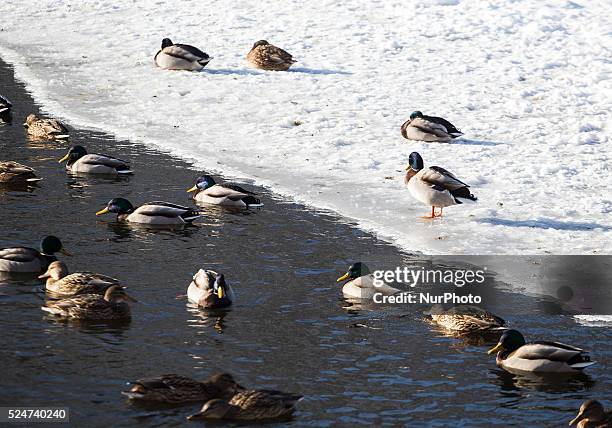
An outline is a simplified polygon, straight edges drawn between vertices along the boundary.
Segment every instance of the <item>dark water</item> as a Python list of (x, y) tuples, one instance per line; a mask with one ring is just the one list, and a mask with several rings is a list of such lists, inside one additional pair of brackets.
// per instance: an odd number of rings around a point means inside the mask
[[(35, 167), (44, 179), (32, 192), (0, 191), (0, 247), (16, 244), (35, 245), (47, 233), (60, 236), (73, 257), (64, 259), (72, 270), (90, 270), (121, 278), (140, 302), (134, 306), (132, 323), (120, 326), (58, 322), (38, 309), (45, 298), (38, 280), (0, 283), (1, 367), (0, 406), (70, 406), (71, 426), (181, 426), (198, 405), (160, 409), (132, 405), (119, 394), (128, 379), (172, 372), (203, 378), (218, 371), (230, 371), (243, 385), (292, 391), (306, 395), (290, 425), (295, 426), (564, 426), (585, 397), (608, 398), (612, 389), (610, 329), (581, 327), (553, 300), (500, 291), (494, 275), (486, 283), (487, 305), (531, 337), (553, 338), (586, 347), (600, 363), (583, 376), (553, 381), (510, 375), (495, 367), (494, 359), (486, 355), (487, 344), (475, 345), (444, 335), (422, 320), (422, 306), (355, 306), (343, 300), (335, 280), (352, 261), (364, 259), (372, 266), (430, 266), (426, 258), (401, 252), (329, 214), (310, 210), (260, 189), (265, 207), (258, 211), (236, 213), (210, 208), (204, 222), (184, 230), (149, 230), (115, 224), (110, 216), (99, 219), (93, 215), (112, 197), (123, 196), (137, 204), (154, 199), (189, 204), (185, 191), (199, 172), (165, 154), (95, 132), (74, 130), (72, 141), (99, 152), (131, 160), (137, 173), (128, 179), (70, 178), (57, 162), (69, 144), (27, 142), (21, 123), (26, 114), (38, 110), (20, 83), (14, 83), (11, 69), (0, 63), (0, 91), (14, 101), (14, 125), (0, 127), (0, 149), (3, 159), (12, 159)], [(189, 307), (184, 295), (192, 274), (201, 266), (223, 271), (239, 298), (230, 310), (213, 313)]]

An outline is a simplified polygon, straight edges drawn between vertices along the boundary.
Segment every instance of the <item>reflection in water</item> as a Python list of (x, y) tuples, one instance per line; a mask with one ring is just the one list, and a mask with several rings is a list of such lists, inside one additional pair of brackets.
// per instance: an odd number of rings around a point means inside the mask
[(224, 332), (225, 324), (224, 319), (232, 309), (229, 307), (221, 309), (204, 309), (192, 302), (188, 301), (186, 305), (188, 311), (195, 317), (188, 320), (188, 321), (190, 327), (203, 328), (207, 329), (212, 327), (217, 333), (221, 334)]
[(40, 181), (36, 181), (34, 182), (24, 182), (4, 183), (0, 183), (0, 195), (11, 192), (26, 192), (31, 193), (35, 191), (39, 186)]
[(165, 225), (149, 225), (136, 223), (122, 222), (107, 222), (98, 220), (97, 224), (102, 225), (106, 225), (109, 230), (115, 234), (116, 238), (109, 238), (114, 241), (120, 241), (133, 238), (140, 239), (146, 239), (148, 234), (173, 235), (188, 238), (198, 231), (200, 224)]
[(596, 382), (588, 375), (581, 372), (573, 374), (560, 373), (538, 374), (525, 372), (521, 373), (512, 373), (499, 369), (494, 372), (497, 376), (497, 383), (500, 387), (501, 391), (507, 392), (512, 391), (516, 391), (524, 389), (549, 393), (561, 393), (585, 391), (593, 387)]

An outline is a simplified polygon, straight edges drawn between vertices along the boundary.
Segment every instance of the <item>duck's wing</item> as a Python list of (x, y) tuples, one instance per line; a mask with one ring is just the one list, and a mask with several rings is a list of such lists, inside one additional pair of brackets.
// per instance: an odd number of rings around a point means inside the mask
[(206, 190), (206, 195), (215, 198), (227, 198), (231, 200), (236, 201), (240, 200), (249, 195), (253, 195), (253, 193), (245, 190), (239, 186), (234, 184), (226, 183), (227, 184), (217, 185), (213, 186)]
[(55, 119), (46, 119), (42, 120), (40, 124), (45, 133), (50, 134), (65, 133), (68, 131), (62, 123)]
[(544, 359), (552, 361), (564, 362), (568, 362), (585, 352), (581, 349), (570, 345), (554, 342), (539, 341), (524, 345), (515, 351), (511, 356), (518, 358), (531, 360)]
[(293, 60), (293, 58), (291, 54), (282, 49), (272, 45), (266, 45), (263, 51), (263, 56), (265, 60), (269, 62), (278, 64), (287, 63), (294, 63), (298, 61)]
[(0, 162), (0, 173), (12, 173), (16, 174), (27, 173), (33, 173), (34, 169), (14, 161), (7, 161), (5, 162)]
[(128, 162), (111, 156), (98, 154), (87, 154), (80, 159), (80, 162), (91, 165), (102, 165), (107, 166), (113, 168), (118, 168), (125, 167), (130, 163)]
[(45, 305), (42, 309), (48, 312), (55, 314), (75, 317), (78, 318), (89, 318), (91, 315), (96, 314), (112, 313), (112, 309), (109, 303), (100, 295), (90, 294), (86, 294), (81, 296), (63, 299), (55, 301), (47, 301)]
[(24, 247), (16, 247), (12, 248), (8, 248), (0, 249), (0, 259), (7, 260), (7, 261), (24, 262), (32, 261), (40, 256), (40, 252), (34, 248)]
[(201, 212), (194, 209), (176, 204), (160, 201), (154, 201), (145, 204), (137, 208), (134, 212), (142, 215), (151, 216), (160, 216), (172, 218), (181, 218), (187, 222), (195, 219), (201, 216)]
[(245, 390), (234, 395), (229, 402), (229, 404), (238, 406), (243, 409), (247, 409), (252, 410), (259, 409), (263, 410), (267, 409), (271, 410), (279, 406), (283, 408), (293, 407), (303, 396), (296, 394), (273, 390)]
[(436, 166), (431, 166), (431, 167), (424, 169), (421, 175), (422, 180), (432, 185), (439, 186), (450, 191), (469, 187), (468, 185), (457, 178), (454, 174), (443, 168)]
[(439, 117), (431, 116), (426, 116), (426, 115), (422, 117), (428, 121), (444, 126), (447, 132), (453, 136), (459, 136), (464, 134), (459, 130), (451, 123), (447, 120), (443, 118)]
[(438, 137), (444, 138), (453, 137), (447, 130), (445, 126), (432, 121), (427, 120), (423, 117), (419, 117), (409, 121), (410, 126), (414, 127), (420, 130), (425, 133), (432, 134)]
[(163, 49), (162, 52), (170, 56), (186, 60), (192, 62), (200, 61), (209, 59), (208, 55), (200, 50), (194, 47), (189, 45), (179, 44), (174, 44), (176, 45), (169, 46)]
[(158, 377), (145, 378), (136, 380), (129, 383), (133, 385), (139, 385), (146, 389), (161, 389), (172, 390), (186, 388), (197, 388), (202, 387), (200, 383), (188, 377), (176, 374), (165, 374)]

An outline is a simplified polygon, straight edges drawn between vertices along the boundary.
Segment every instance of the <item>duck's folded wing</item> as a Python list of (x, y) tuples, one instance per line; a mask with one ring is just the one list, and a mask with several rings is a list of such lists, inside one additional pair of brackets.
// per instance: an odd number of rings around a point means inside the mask
[(243, 189), (239, 186), (230, 184), (226, 184), (220, 185), (213, 186), (207, 190), (206, 195), (215, 198), (221, 198), (225, 197), (235, 201), (240, 200), (245, 197), (252, 193), (247, 191)]
[(120, 159), (105, 155), (95, 154), (87, 154), (80, 159), (80, 162), (91, 165), (102, 165), (114, 168), (127, 166), (128, 162)]
[(152, 216), (178, 217), (187, 212), (191, 211), (191, 208), (175, 204), (165, 202), (161, 201), (154, 201), (145, 204), (136, 209), (135, 213)]
[(28, 173), (32, 173), (35, 171), (31, 168), (16, 162), (12, 161), (6, 162), (0, 162), (0, 173), (8, 173), (17, 174)]
[(531, 360), (542, 359), (553, 361), (566, 362), (579, 355), (584, 352), (581, 348), (576, 348), (572, 346), (554, 342), (534, 342), (521, 347), (511, 355), (514, 357)]
[(38, 257), (40, 254), (38, 251), (32, 248), (24, 247), (18, 247), (14, 248), (10, 248), (0, 249), (0, 259), (9, 260), (7, 261), (24, 262), (30, 261), (34, 258)]
[(49, 134), (58, 133), (63, 133), (67, 132), (67, 130), (64, 125), (60, 122), (54, 119), (50, 119), (43, 121), (42, 126), (45, 132)]
[(438, 137), (444, 138), (445, 137), (451, 137), (445, 126), (419, 117), (411, 120), (410, 125), (426, 133), (432, 134)]
[(140, 385), (148, 389), (175, 389), (181, 387), (196, 387), (200, 385), (199, 383), (187, 377), (175, 374), (166, 374), (158, 377), (139, 379), (130, 383), (134, 385)]
[(443, 118), (439, 117), (431, 116), (424, 116), (425, 119), (431, 122), (444, 126), (444, 127), (449, 134), (454, 135), (462, 135), (463, 133), (459, 130), (451, 123), (447, 120)]
[(296, 62), (289, 53), (282, 49), (274, 46), (270, 46), (266, 49), (265, 54), (266, 60), (275, 63), (279, 64), (284, 63), (291, 63)]
[(176, 44), (163, 49), (162, 52), (170, 56), (182, 59), (193, 62), (198, 61), (209, 58), (207, 54), (196, 48), (190, 45)]
[(455, 190), (464, 187), (469, 187), (468, 185), (457, 178), (456, 176), (445, 169), (437, 166), (433, 166), (424, 170), (421, 176), (422, 180), (433, 185), (442, 187), (449, 190)]

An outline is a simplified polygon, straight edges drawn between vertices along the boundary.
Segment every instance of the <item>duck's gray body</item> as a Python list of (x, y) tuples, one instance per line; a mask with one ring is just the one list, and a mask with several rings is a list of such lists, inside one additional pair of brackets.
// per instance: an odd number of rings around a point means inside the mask
[(113, 175), (126, 174), (131, 174), (134, 172), (130, 170), (126, 161), (108, 156), (96, 154), (88, 154), (83, 156), (74, 162), (66, 165), (66, 169), (70, 172), (76, 173), (97, 174)]
[(0, 249), (0, 271), (19, 273), (37, 273), (44, 272), (52, 261), (56, 260), (55, 256), (43, 254), (34, 248), (24, 247), (16, 247), (12, 248)]
[(401, 130), (402, 136), (407, 139), (429, 142), (447, 142), (463, 134), (454, 127), (454, 126), (444, 119), (426, 116), (408, 120), (402, 125)]
[(164, 47), (156, 54), (154, 59), (157, 66), (163, 69), (174, 70), (201, 71), (212, 58), (200, 50), (190, 45), (178, 44), (173, 44), (170, 46)]

